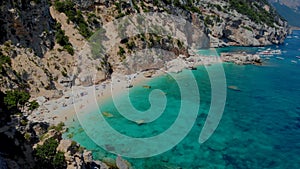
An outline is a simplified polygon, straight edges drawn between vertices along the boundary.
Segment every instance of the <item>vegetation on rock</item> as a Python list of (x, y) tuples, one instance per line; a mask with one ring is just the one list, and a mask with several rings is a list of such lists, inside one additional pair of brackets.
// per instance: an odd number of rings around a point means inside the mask
[(238, 12), (247, 16), (253, 21), (257, 23), (264, 23), (268, 25), (269, 26), (273, 27), (275, 22), (274, 17), (275, 13), (268, 11), (267, 11), (261, 6), (264, 4), (269, 4), (265, 1), (260, 2), (258, 1), (239, 0), (229, 0), (230, 6)]
[(62, 1), (56, 0), (54, 4), (56, 10), (62, 13), (65, 13), (68, 18), (68, 20), (73, 22), (76, 26), (79, 31), (79, 32), (83, 37), (88, 38), (92, 35), (92, 32), (88, 26), (88, 25), (83, 16), (81, 11), (75, 8), (75, 4), (70, 0)]
[(53, 138), (50, 138), (46, 140), (43, 145), (38, 145), (36, 149), (35, 150), (35, 155), (40, 163), (39, 166), (41, 168), (45, 167), (46, 168), (52, 168), (61, 169), (66, 168), (66, 163), (64, 157), (64, 153), (62, 152), (57, 152), (56, 150), (59, 144), (57, 140)]
[(28, 101), (30, 97), (29, 93), (25, 91), (19, 90), (10, 90), (12, 91), (7, 91), (6, 96), (4, 98), (4, 102), (9, 110), (17, 110), (20, 106), (23, 107)]
[(65, 34), (65, 33), (61, 28), (61, 24), (59, 23), (57, 23), (55, 27), (56, 29), (56, 33), (55, 35), (57, 43), (61, 45), (69, 54), (74, 55), (74, 50), (72, 45), (69, 41), (69, 39)]
[(10, 57), (9, 57), (5, 55), (1, 52), (0, 53), (0, 72), (1, 74), (3, 70), (3, 66), (6, 64), (10, 65), (11, 63)]
[(64, 131), (63, 130), (63, 129), (65, 125), (63, 122), (61, 122), (55, 126), (51, 126), (47, 129), (49, 130), (53, 129), (58, 132)]

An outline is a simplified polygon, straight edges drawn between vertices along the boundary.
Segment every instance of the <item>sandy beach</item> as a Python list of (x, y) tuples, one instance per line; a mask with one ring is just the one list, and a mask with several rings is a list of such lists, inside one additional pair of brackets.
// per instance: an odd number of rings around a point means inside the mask
[(76, 113), (85, 113), (107, 99), (111, 97), (114, 93), (114, 97), (123, 92), (130, 87), (135, 86), (150, 79), (166, 73), (177, 73), (183, 70), (202, 65), (209, 65), (214, 63), (218, 63), (223, 62), (219, 59), (221, 58), (200, 56), (196, 54), (192, 55), (188, 58), (179, 57), (165, 64), (165, 67), (161, 68), (161, 70), (151, 70), (149, 77), (149, 72), (138, 72), (134, 74), (128, 75), (118, 74), (116, 73), (112, 74), (112, 78), (103, 82), (99, 84), (87, 87), (79, 86), (74, 86), (64, 91), (62, 98), (48, 100), (42, 97), (37, 98), (40, 105), (38, 109), (33, 111), (27, 118), (31, 121), (35, 121), (39, 122), (44, 121), (52, 125), (58, 124), (60, 122), (64, 122), (76, 119)]

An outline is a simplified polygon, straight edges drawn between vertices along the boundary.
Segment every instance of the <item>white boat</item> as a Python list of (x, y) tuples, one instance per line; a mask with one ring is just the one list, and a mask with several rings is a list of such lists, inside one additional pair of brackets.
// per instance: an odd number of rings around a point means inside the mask
[(282, 57), (276, 57), (276, 59), (283, 60), (285, 59)]
[(291, 60), (291, 62), (297, 64), (297, 61), (293, 60)]
[(267, 49), (267, 50), (259, 52), (258, 54), (261, 55), (278, 55), (282, 54), (281, 50), (278, 49), (276, 50)]
[(300, 59), (300, 56), (296, 56), (296, 58)]
[(281, 50), (278, 49), (276, 50), (271, 51), (272, 54), (279, 55), (282, 53)]

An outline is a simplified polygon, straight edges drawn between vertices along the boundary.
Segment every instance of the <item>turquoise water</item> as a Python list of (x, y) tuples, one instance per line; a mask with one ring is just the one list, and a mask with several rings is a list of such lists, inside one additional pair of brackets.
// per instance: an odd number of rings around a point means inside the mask
[[(199, 144), (198, 139), (210, 107), (211, 91), (210, 83), (206, 69), (202, 66), (192, 72), (197, 80), (201, 100), (200, 103), (188, 103), (200, 105), (197, 119), (192, 129), (184, 139), (176, 146), (167, 152), (153, 157), (137, 159), (131, 158), (126, 158), (136, 169), (151, 168), (184, 168), (188, 169), (195, 168), (247, 168), (251, 169), (270, 168), (295, 169), (300, 167), (300, 60), (294, 56), (300, 56), (300, 39), (293, 36), (300, 36), (300, 31), (295, 31), (290, 39), (280, 46), (269, 46), (274, 49), (281, 48), (283, 60), (279, 60), (274, 56), (265, 61), (265, 66), (255, 66), (251, 65), (241, 66), (230, 64), (223, 64), (226, 75), (227, 86), (237, 86), (240, 91), (228, 89), (224, 113), (219, 125), (213, 135), (204, 144)], [(150, 107), (148, 96), (152, 90), (159, 89), (163, 91), (168, 101), (164, 113), (156, 120), (150, 123), (138, 125), (125, 119), (119, 114), (111, 99), (101, 104), (101, 111), (107, 111), (115, 116), (105, 119), (113, 128), (123, 134), (134, 137), (145, 137), (154, 136), (164, 132), (176, 119), (180, 106), (180, 92), (175, 80), (170, 75), (164, 75), (149, 81), (145, 82), (131, 89), (130, 96), (131, 102), (138, 110), (145, 111)], [(86, 134), (77, 121), (68, 123), (70, 133), (74, 134), (73, 139), (88, 149), (93, 151), (93, 155), (100, 160), (107, 157), (116, 158), (113, 154), (107, 152), (95, 144)], [(83, 120), (88, 121), (92, 130), (100, 122), (94, 117), (99, 116), (98, 111), (93, 111), (85, 115)], [(256, 52), (261, 48), (235, 48), (231, 47), (218, 50)], [(185, 71), (177, 76), (185, 80)], [(142, 88), (145, 84), (150, 85), (151, 89)], [(297, 64), (290, 62), (299, 60)], [(109, 132), (104, 136), (109, 138)], [(208, 69), (214, 69), (213, 65)], [(190, 90), (191, 94), (196, 91)]]

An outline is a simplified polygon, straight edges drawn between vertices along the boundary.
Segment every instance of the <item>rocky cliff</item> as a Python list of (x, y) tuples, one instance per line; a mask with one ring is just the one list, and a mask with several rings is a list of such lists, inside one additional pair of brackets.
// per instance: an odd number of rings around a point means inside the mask
[(279, 13), (287, 20), (289, 24), (296, 27), (300, 27), (299, 17), (300, 15), (300, 1), (298, 0), (269, 0), (269, 1), (274, 7), (278, 12)]
[(7, 1), (0, 1), (0, 16), (1, 14), (0, 23), (0, 43), (3, 43), (8, 40), (12, 41), (13, 44), (17, 46), (31, 48), (34, 50), (35, 54), (41, 57), (45, 54), (45, 52), (53, 48), (54, 44), (54, 38), (53, 25), (54, 21), (50, 15), (49, 9), (49, 5), (47, 0), (37, 0), (33, 1), (29, 0), (11, 0)]
[[(236, 0), (199, 0), (195, 1), (185, 0), (132, 0), (128, 1), (122, 0), (47, 0), (9, 0), (0, 2), (0, 50), (1, 54), (0, 61), (0, 93), (13, 89), (24, 90), (30, 93), (33, 97), (42, 96), (48, 99), (61, 97), (64, 90), (68, 90), (73, 85), (81, 85), (88, 86), (102, 81), (108, 78), (113, 71), (117, 71), (128, 74), (138, 71), (161, 68), (167, 62), (179, 56), (188, 58), (190, 54), (190, 48), (203, 48), (233, 45), (246, 46), (258, 46), (282, 43), (287, 33), (287, 23), (281, 19), (277, 13), (263, 0), (256, 1)], [(0, 118), (1, 133), (9, 133), (15, 126), (9, 120)], [(126, 16), (132, 16), (136, 14), (143, 18), (124, 19), (115, 26), (104, 27), (100, 32), (100, 36), (95, 36), (95, 32), (99, 33), (98, 29), (117, 19), (121, 20)], [(38, 139), (36, 131), (26, 130), (25, 126), (29, 126), (30, 122), (22, 125), (24, 129), (17, 132), (23, 143), (26, 132)], [(154, 24), (163, 26), (160, 32), (148, 31), (137, 34), (132, 34), (136, 28), (144, 29), (150, 27), (155, 28)], [(98, 40), (102, 40), (99, 46), (85, 45), (91, 36)], [(0, 153), (0, 168), (3, 163), (3, 159), (20, 161), (15, 157)], [(148, 12), (164, 13), (159, 16), (154, 16), (144, 22)], [(21, 166), (27, 164), (24, 155), (20, 155), (23, 160)], [(69, 159), (70, 165), (74, 164), (78, 158)], [(0, 116), (6, 111), (1, 104)], [(26, 120), (25, 114), (21, 114), (19, 120)], [(167, 15), (172, 15), (178, 17), (171, 20)], [(9, 128), (2, 127), (8, 123), (12, 124)], [(128, 26), (123, 27), (117, 26), (121, 23)], [(107, 48), (106, 53), (102, 52), (103, 48)], [(155, 49), (145, 52), (144, 49)], [(29, 142), (20, 146), (28, 146)], [(133, 56), (136, 51), (141, 52)], [(93, 78), (96, 73), (97, 79)]]
[(129, 14), (151, 12), (164, 12), (179, 16), (191, 22), (199, 27), (199, 31), (203, 31), (210, 36), (211, 44), (210, 42), (211, 47), (215, 47), (232, 45), (241, 46), (259, 46), (282, 43), (287, 33), (287, 24), (267, 2), (262, 0), (257, 1), (239, 0), (220, 1), (216, 0), (199, 0), (195, 1), (181, 0), (176, 0), (172, 1), (168, 0), (158, 1), (139, 0), (123, 1), (95, 0), (94, 3), (92, 0), (86, 1), (74, 0), (74, 2), (86, 10), (96, 12), (96, 15), (100, 17), (104, 24), (114, 18), (119, 18)]
[[(104, 37), (97, 39), (107, 39), (106, 44), (110, 48), (107, 57), (102, 56), (101, 58), (107, 58), (105, 62), (109, 62), (109, 68), (105, 66), (101, 69), (108, 70), (111, 66), (113, 70), (124, 71), (128, 73), (135, 71), (142, 70), (141, 66), (145, 69), (159, 67), (170, 59), (177, 57), (175, 56), (166, 56), (161, 59), (153, 57), (161, 54), (153, 53), (139, 55), (139, 61), (133, 59), (137, 57), (130, 57), (133, 51), (139, 51), (146, 48), (158, 48), (178, 51), (178, 47), (173, 39), (171, 44), (168, 36), (162, 36), (157, 39), (158, 33), (154, 36), (131, 37), (129, 32), (133, 30), (129, 25), (134, 25), (137, 27), (153, 29), (154, 25), (149, 25), (145, 26), (135, 19), (128, 19), (129, 23), (120, 23), (125, 16), (132, 16), (141, 15), (142, 20), (146, 18), (147, 13), (152, 12), (163, 13), (178, 17), (191, 24), (196, 27), (196, 31), (175, 29), (183, 36), (187, 39), (195, 39), (190, 43), (186, 43), (182, 41), (183, 47), (179, 50), (182, 52), (188, 48), (202, 48), (232, 46), (261, 46), (282, 43), (286, 36), (288, 31), (288, 27), (286, 23), (266, 1), (260, 1), (232, 0), (228, 1), (206, 0), (191, 1), (183, 0), (176, 0), (172, 1), (168, 0), (158, 1), (143, 0), (145, 1), (135, 0), (127, 1), (91, 0), (87, 1), (73, 0), (74, 3), (81, 7), (82, 10), (89, 14), (93, 13), (103, 26), (117, 19), (118, 26), (122, 25), (122, 32), (118, 32), (119, 30), (104, 27), (106, 34)], [(164, 29), (170, 30), (167, 26), (171, 24), (160, 18)], [(171, 38), (179, 38), (176, 34), (171, 34)], [(196, 34), (201, 37), (195, 40)]]
[[(132, 51), (155, 47), (175, 52), (175, 56), (157, 58), (149, 57), (155, 55), (155, 53), (145, 56), (143, 60), (150, 61), (143, 64), (152, 67), (150, 62), (154, 65), (160, 65), (180, 54), (188, 55), (187, 48), (201, 48), (226, 46), (230, 45), (247, 46), (258, 46), (282, 43), (287, 33), (287, 23), (264, 1), (228, 0), (230, 1), (204, 0), (191, 1), (185, 0), (166, 0), (158, 1), (146, 0), (142, 1), (138, 0), (125, 1), (121, 0), (116, 1), (106, 0), (69, 0), (61, 1), (33, 0), (13, 0), (9, 1), (1, 1), (0, 11), (1, 15), (0, 22), (1, 32), (0, 41), (10, 47), (1, 47), (12, 59), (12, 67), (20, 79), (29, 82), (30, 91), (38, 95), (53, 89), (62, 89), (70, 83), (61, 84), (60, 82), (73, 82), (75, 77), (79, 77), (75, 84), (80, 85), (88, 85), (92, 83), (89, 72), (100, 72), (101, 78), (97, 82), (104, 80), (114, 70), (122, 70), (134, 67), (145, 67), (140, 65), (133, 65), (133, 60), (129, 56)], [(135, 14), (143, 15), (149, 12), (163, 13), (176, 16), (195, 26), (192, 32), (186, 28), (178, 30), (176, 37), (154, 35), (141, 35), (141, 37), (130, 37), (129, 41), (120, 38), (114, 39), (114, 45), (108, 53), (97, 60), (90, 57), (81, 57), (79, 55), (92, 56), (94, 51), (88, 46), (83, 46), (90, 36), (100, 28), (114, 20)], [(105, 38), (109, 38), (110, 34), (118, 33), (107, 28)], [(0, 84), (2, 87), (15, 86), (4, 80), (5, 84)], [(188, 39), (178, 43), (177, 35)], [(137, 19), (130, 24), (141, 25)], [(111, 41), (107, 40), (105, 45), (110, 46)], [(77, 68), (74, 76), (73, 69), (74, 64)], [(134, 69), (125, 72), (138, 71)], [(164, 21), (167, 28), (169, 23)], [(76, 62), (81, 59), (81, 63)]]

